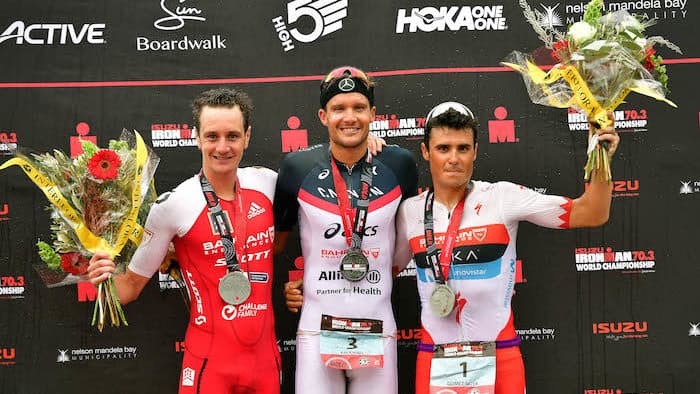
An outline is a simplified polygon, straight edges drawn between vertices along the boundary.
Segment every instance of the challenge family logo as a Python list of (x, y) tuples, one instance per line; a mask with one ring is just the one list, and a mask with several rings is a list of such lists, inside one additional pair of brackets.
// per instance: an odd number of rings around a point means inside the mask
[(192, 147), (197, 147), (196, 131), (194, 128), (190, 128), (188, 124), (172, 123), (155, 123), (151, 125), (151, 140), (153, 148), (165, 148)]
[(301, 121), (297, 116), (290, 116), (287, 121), (287, 126), (289, 128), (285, 130), (281, 130), (281, 144), (282, 152), (291, 152), (303, 149), (308, 148), (308, 129), (300, 129)]
[(508, 114), (507, 109), (503, 106), (499, 106), (494, 111), (495, 120), (488, 120), (489, 142), (492, 143), (505, 143), (503, 142), (515, 143), (519, 142), (519, 138), (516, 138), (515, 133), (515, 121), (507, 119), (506, 118)]
[[(219, 34), (214, 34), (210, 36), (196, 36), (192, 37), (187, 35), (178, 36), (167, 40), (154, 39), (144, 36), (136, 36), (136, 50), (140, 52), (148, 51), (157, 52), (183, 51), (200, 50), (207, 51), (227, 49), (227, 38)], [(159, 4), (160, 13), (152, 25), (158, 30), (171, 32), (178, 30), (184, 27), (190, 22), (206, 22), (205, 11), (197, 6), (197, 1), (189, 0), (160, 0)]]
[(0, 131), (0, 156), (11, 156), (16, 150), (18, 141), (16, 132), (6, 131)]
[[(615, 128), (617, 132), (646, 132), (649, 117), (647, 109), (639, 108), (641, 109), (621, 109), (613, 111), (614, 121)], [(589, 127), (587, 115), (583, 112), (569, 107), (567, 118), (570, 131), (588, 131)]]
[[(636, 15), (647, 20), (656, 19), (661, 21), (670, 20), (686, 19), (688, 12), (687, 10), (688, 0), (609, 0), (604, 3), (604, 10), (608, 12), (623, 10)], [(576, 3), (566, 4), (564, 10), (565, 17), (563, 18), (564, 25), (569, 25), (582, 20), (582, 17), (587, 7), (588, 1), (580, 1)], [(557, 8), (550, 6), (556, 2), (552, 0), (546, 4), (540, 3), (540, 6), (546, 10), (549, 8)], [(562, 2), (556, 1), (557, 4)]]
[(0, 299), (19, 299), (24, 298), (25, 286), (25, 280), (24, 276), (0, 276)]
[[(285, 53), (295, 48), (295, 41), (307, 44), (313, 42), (322, 37), (343, 29), (342, 20), (347, 17), (348, 0), (295, 0), (287, 3), (287, 21), (281, 16), (273, 17), (272, 22)], [(298, 26), (290, 29), (287, 25)]]
[(385, 138), (396, 138), (400, 137), (406, 140), (411, 140), (422, 139), (424, 135), (425, 121), (425, 117), (411, 117), (401, 118), (396, 114), (377, 114), (374, 121), (370, 122), (370, 132), (378, 137)]
[(56, 361), (58, 363), (64, 363), (80, 361), (97, 361), (106, 360), (129, 359), (133, 359), (137, 357), (137, 347), (133, 346), (114, 346), (116, 347), (94, 348), (60, 349), (56, 349), (58, 353)]
[(598, 271), (619, 271), (623, 273), (646, 273), (655, 272), (655, 250), (614, 251), (611, 247), (594, 247), (590, 248), (575, 248), (575, 258), (576, 268), (578, 272)]
[(468, 30), (473, 31), (500, 31), (508, 29), (503, 11), (504, 5), (483, 6), (431, 6), (422, 8), (398, 9), (396, 23), (396, 34), (407, 32), (414, 33), (419, 31), (423, 32)]
[(6, 41), (14, 40), (15, 45), (64, 45), (71, 44), (75, 45), (86, 44), (103, 44), (106, 42), (104, 38), (104, 31), (107, 26), (103, 23), (69, 24), (65, 23), (44, 23), (26, 24), (24, 21), (16, 20), (9, 25), (0, 35), (0, 44)]

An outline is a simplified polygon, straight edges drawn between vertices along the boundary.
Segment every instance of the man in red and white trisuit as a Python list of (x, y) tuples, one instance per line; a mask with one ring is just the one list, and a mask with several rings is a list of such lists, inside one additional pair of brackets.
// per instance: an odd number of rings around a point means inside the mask
[[(183, 182), (172, 191), (161, 195), (151, 209), (146, 224), (142, 242), (125, 272), (114, 277), (120, 302), (125, 304), (136, 299), (153, 274), (158, 270), (172, 241), (189, 292), (191, 303), (190, 319), (185, 338), (185, 351), (178, 393), (251, 393), (268, 394), (279, 393), (281, 364), (275, 335), (271, 291), (273, 276), (273, 247), (274, 233), (272, 204), (277, 175), (274, 171), (258, 167), (238, 168), (239, 164), (250, 139), (252, 102), (245, 93), (229, 89), (214, 89), (203, 93), (192, 103), (198, 146), (202, 153), (202, 169), (200, 173)], [(227, 221), (235, 248), (238, 265), (237, 270), (247, 276), (251, 294), (241, 304), (232, 305), (223, 300), (219, 288), (220, 281), (231, 269), (224, 254), (225, 242), (214, 220), (216, 209), (209, 206), (204, 193), (208, 183), (218, 199), (218, 205)], [(115, 264), (105, 253), (95, 253), (88, 270), (91, 283), (96, 284), (106, 279), (114, 270)]]
[[(520, 340), (514, 329), (511, 302), (515, 280), (516, 242), (518, 222), (526, 221), (549, 228), (569, 228), (599, 226), (608, 220), (612, 192), (602, 173), (595, 171), (588, 189), (577, 199), (545, 195), (509, 182), (492, 183), (472, 180), (473, 165), (477, 155), (477, 123), (471, 111), (461, 103), (447, 102), (437, 106), (427, 115), (424, 140), (421, 146), (423, 158), (429, 162), (433, 183), (433, 189), (403, 201), (398, 213), (396, 259), (407, 264), (413, 258), (417, 268), (417, 283), (421, 304), (422, 340), (418, 346), (416, 381), (416, 394), (437, 392), (470, 393), (523, 394), (525, 390), (524, 366), (519, 347)], [(620, 139), (612, 128), (603, 130), (597, 130), (599, 141), (609, 141), (608, 155), (611, 159)], [(451, 289), (451, 298), (433, 294), (441, 282)], [(438, 305), (448, 300), (446, 309), (435, 309), (434, 302)], [(432, 243), (438, 248), (428, 254), (426, 246)], [(485, 353), (488, 348), (495, 349), (495, 359)], [(473, 372), (468, 366), (477, 364), (482, 366)], [(431, 221), (432, 231), (425, 230)]]

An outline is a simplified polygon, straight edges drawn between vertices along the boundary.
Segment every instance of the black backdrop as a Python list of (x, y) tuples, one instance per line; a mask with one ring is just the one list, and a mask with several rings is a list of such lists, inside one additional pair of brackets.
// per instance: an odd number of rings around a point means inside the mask
[[(168, 190), (200, 168), (199, 152), (189, 144), (189, 101), (202, 90), (226, 84), (249, 92), (256, 103), (252, 141), (243, 165), (261, 164), (275, 169), (286, 151), (328, 139), (317, 117), (318, 83), (323, 73), (340, 64), (354, 64), (370, 72), (377, 81), (377, 121), (372, 128), (377, 134), (418, 154), (424, 114), (435, 103), (454, 99), (470, 106), (482, 122), (476, 177), (485, 181), (512, 180), (543, 192), (575, 197), (583, 191), (582, 173), (585, 157), (585, 135), (576, 112), (537, 106), (529, 101), (520, 77), (498, 65), (511, 50), (531, 51), (541, 45), (514, 0), (447, 2), (425, 1), (280, 1), (146, 0), (137, 2), (35, 1), (4, 0), (0, 22), (0, 155), (6, 158), (14, 144), (44, 151), (56, 148), (68, 152), (79, 132), (103, 145), (125, 128), (139, 130), (162, 159), (155, 178), (158, 191)], [(697, 223), (700, 218), (700, 168), (696, 153), (700, 147), (700, 109), (697, 104), (699, 49), (697, 42), (698, 2), (662, 0), (612, 1), (608, 6), (660, 18), (650, 32), (671, 39), (684, 49), (683, 56), (659, 50), (667, 58), (675, 109), (644, 97), (631, 96), (616, 114), (623, 141), (613, 163), (614, 195), (610, 223), (595, 230), (553, 231), (522, 224), (518, 241), (520, 276), (513, 302), (531, 393), (700, 393), (700, 298), (695, 284), (700, 273), (693, 245), (698, 239)], [(138, 301), (126, 307), (130, 326), (99, 333), (89, 325), (94, 295), (89, 286), (46, 288), (32, 267), (38, 260), (33, 243), (49, 237), (45, 198), (17, 167), (0, 173), (0, 393), (176, 392), (186, 317), (177, 291), (164, 278), (154, 278)], [(396, 280), (393, 299), (398, 322), (400, 393), (413, 392), (415, 344), (420, 337), (414, 272), (408, 269)], [(295, 316), (282, 307), (281, 292), (275, 290), (278, 338), (284, 361), (283, 393), (293, 393)], [(595, 271), (579, 271), (588, 253), (620, 252), (617, 258), (649, 262), (645, 271), (606, 265)], [(582, 2), (542, 0), (530, 2), (532, 7), (552, 10), (550, 22), (570, 23), (582, 17)], [(275, 287), (297, 274), (298, 247), (291, 247), (276, 259)], [(474, 26), (455, 27), (454, 17), (441, 18), (440, 7), (453, 7), (476, 18)], [(180, 138), (158, 139), (158, 129), (184, 130)], [(420, 163), (420, 187), (431, 184), (426, 164)], [(432, 24), (419, 23), (414, 10), (437, 19)], [(486, 29), (479, 30), (483, 11), (490, 16)], [(99, 349), (110, 349), (110, 356), (95, 356)]]

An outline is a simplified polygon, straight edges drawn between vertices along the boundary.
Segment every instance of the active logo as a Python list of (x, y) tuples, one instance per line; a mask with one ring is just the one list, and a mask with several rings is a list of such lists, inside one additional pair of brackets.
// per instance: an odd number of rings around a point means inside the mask
[(398, 9), (396, 24), (396, 34), (403, 34), (407, 27), (409, 33), (414, 33), (418, 31), (425, 32), (443, 31), (447, 30), (452, 31), (466, 30), (473, 31), (496, 30), (507, 30), (506, 19), (503, 13), (503, 5), (496, 5), (492, 6), (443, 6), (439, 7), (431, 6), (422, 8)]
[(97, 144), (97, 137), (88, 135), (90, 132), (90, 127), (88, 123), (84, 122), (80, 122), (76, 125), (75, 130), (78, 135), (76, 136), (70, 136), (70, 152), (72, 159), (82, 154), (83, 150), (81, 141), (88, 141)]
[(489, 143), (519, 142), (519, 138), (516, 138), (515, 133), (515, 121), (506, 119), (508, 113), (506, 108), (502, 106), (498, 106), (494, 111), (495, 120), (488, 120)]
[(411, 140), (422, 139), (424, 135), (425, 117), (411, 117), (401, 118), (394, 114), (377, 114), (374, 121), (370, 122), (370, 132), (378, 137), (385, 138), (390, 138), (401, 137), (407, 140)]
[[(193, 36), (184, 35), (169, 39), (164, 40), (158, 39), (154, 39), (144, 36), (136, 36), (136, 50), (140, 52), (150, 51), (155, 52), (184, 51), (207, 51), (227, 49), (227, 38), (219, 34), (213, 34), (209, 36)], [(191, 21), (198, 22), (205, 22), (206, 19), (204, 10), (194, 6), (192, 1), (184, 0), (160, 0), (160, 10), (161, 12), (153, 23), (153, 27), (162, 31), (176, 31), (186, 26), (187, 22)]]
[(616, 341), (623, 339), (644, 339), (649, 337), (648, 332), (648, 325), (647, 321), (627, 321), (623, 322), (608, 322), (592, 323), (592, 332), (596, 335), (605, 335), (607, 340), (608, 339)]
[(575, 256), (576, 268), (578, 272), (595, 271), (619, 271), (622, 273), (648, 273), (655, 272), (655, 254), (654, 250), (615, 251), (610, 247), (593, 247), (589, 248), (575, 248)]
[(0, 44), (6, 41), (14, 40), (15, 45), (61, 45), (72, 44), (76, 45), (83, 44), (105, 44), (104, 33), (106, 25), (103, 23), (89, 23), (80, 25), (76, 24), (47, 23), (27, 24), (24, 21), (18, 20), (11, 23), (0, 35)]
[(0, 131), (0, 156), (9, 156), (13, 155), (17, 148), (18, 138), (17, 140), (17, 135), (15, 132), (5, 131)]
[(281, 130), (281, 142), (282, 152), (292, 152), (300, 149), (304, 149), (308, 147), (308, 129), (300, 129), (301, 121), (297, 116), (290, 116), (287, 121), (287, 125), (289, 129)]
[(93, 348), (61, 349), (57, 349), (58, 353), (56, 362), (63, 363), (78, 361), (110, 360), (123, 359), (133, 359), (137, 357), (137, 346), (113, 346), (115, 347)]
[[(24, 276), (0, 276), (0, 299), (19, 299), (24, 298), (25, 286), (25, 280)], [(2, 212), (0, 212), (0, 220), (2, 220)]]
[[(273, 26), (285, 52), (292, 51), (295, 47), (295, 42), (306, 43), (311, 43), (322, 37), (342, 29), (342, 21), (347, 16), (348, 0), (294, 0), (287, 3), (287, 21), (282, 16), (278, 16), (272, 19)], [(288, 25), (297, 25), (301, 28), (294, 27), (290, 29)]]
[(151, 125), (151, 135), (152, 147), (157, 148), (197, 147), (196, 131), (194, 128), (190, 128), (188, 124), (172, 123), (155, 123)]

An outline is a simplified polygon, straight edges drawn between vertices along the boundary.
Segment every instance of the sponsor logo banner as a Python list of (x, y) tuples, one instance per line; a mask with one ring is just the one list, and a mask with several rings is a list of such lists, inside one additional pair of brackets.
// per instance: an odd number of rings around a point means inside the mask
[(104, 34), (106, 26), (104, 23), (90, 23), (80, 24), (47, 22), (49, 23), (27, 23), (21, 20), (16, 20), (9, 24), (0, 35), (0, 44), (7, 42), (8, 44), (13, 43), (16, 45), (64, 45), (71, 44), (75, 45), (88, 44), (92, 45), (105, 43)]
[(627, 339), (645, 339), (649, 337), (648, 332), (648, 325), (647, 321), (627, 321), (623, 322), (601, 322), (592, 324), (592, 332), (596, 335), (604, 335), (607, 340), (617, 341)]
[(623, 273), (646, 273), (655, 272), (655, 254), (654, 250), (642, 250), (616, 251), (609, 247), (595, 247), (591, 248), (575, 248), (575, 258), (576, 268), (578, 272), (596, 271), (619, 271)]
[(56, 361), (58, 363), (63, 363), (79, 361), (95, 361), (104, 360), (127, 359), (133, 359), (137, 357), (137, 346), (113, 346), (115, 347), (93, 348), (59, 349), (57, 349), (58, 353)]
[(397, 9), (396, 34), (423, 32), (468, 30), (469, 31), (496, 31), (508, 29), (503, 11), (504, 5), (483, 6), (478, 5), (474, 6), (430, 6), (422, 8), (407, 8)]
[(348, 0), (295, 0), (287, 3), (287, 20), (282, 16), (278, 16), (272, 19), (272, 23), (283, 50), (287, 52), (295, 49), (295, 44), (301, 43), (308, 44), (313, 42), (322, 37), (341, 30), (343, 26), (343, 19), (347, 16)]
[(190, 128), (188, 124), (170, 123), (155, 123), (151, 125), (151, 140), (153, 148), (164, 148), (193, 147), (197, 147), (196, 133), (195, 129)]
[(11, 156), (16, 150), (18, 141), (16, 132), (6, 131), (0, 131), (0, 156)]
[[(628, 132), (644, 132), (648, 131), (647, 127), (649, 118), (649, 114), (647, 110), (642, 108), (637, 108), (633, 109), (620, 109), (613, 111), (614, 123), (616, 131), (621, 133)], [(587, 133), (589, 129), (588, 119), (585, 113), (569, 107), (567, 114), (567, 119), (570, 131), (584, 131)]]
[[(0, 276), (0, 299), (19, 299), (24, 298), (25, 288), (25, 281), (24, 276)], [(0, 220), (2, 220), (1, 216)]]
[(370, 132), (378, 137), (385, 138), (402, 138), (406, 140), (411, 140), (422, 139), (424, 135), (425, 117), (400, 117), (396, 114), (377, 114), (374, 121), (370, 122)]
[(555, 328), (543, 327), (536, 327), (534, 328), (516, 329), (516, 332), (520, 337), (523, 341), (529, 341), (533, 342), (553, 340), (555, 339)]

